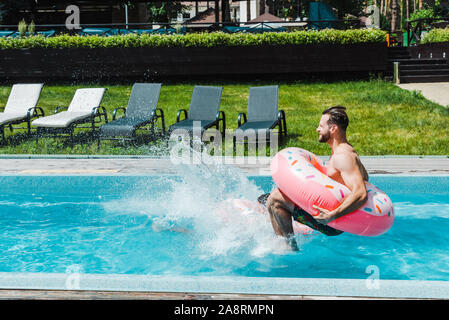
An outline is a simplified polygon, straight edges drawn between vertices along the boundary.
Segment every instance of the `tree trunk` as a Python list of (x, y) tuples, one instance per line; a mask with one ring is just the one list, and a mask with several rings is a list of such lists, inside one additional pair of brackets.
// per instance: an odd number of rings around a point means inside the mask
[(222, 21), (225, 22), (230, 22), (230, 9), (229, 0), (222, 0)]
[(421, 10), (423, 9), (423, 0), (419, 0), (419, 5), (418, 9)]
[(220, 22), (219, 15), (219, 0), (215, 0), (214, 10), (215, 12), (215, 19), (217, 23)]
[(391, 32), (395, 32), (398, 30), (399, 22), (399, 0), (391, 0)]
[(259, 0), (259, 15), (261, 15), (265, 13), (265, 0)]
[(409, 1), (411, 0), (406, 0), (406, 19), (408, 20), (410, 17), (410, 5)]

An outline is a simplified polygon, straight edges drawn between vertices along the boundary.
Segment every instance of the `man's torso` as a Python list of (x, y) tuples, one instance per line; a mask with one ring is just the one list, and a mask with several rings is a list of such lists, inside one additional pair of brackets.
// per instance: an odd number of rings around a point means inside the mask
[(345, 153), (349, 155), (354, 158), (364, 180), (364, 181), (368, 181), (369, 177), (368, 174), (359, 157), (352, 147), (347, 147), (343, 148), (340, 148), (333, 154), (329, 160), (328, 164), (326, 166), (326, 174), (332, 179), (344, 185), (345, 185), (344, 181), (339, 170), (336, 169), (333, 162), (333, 156), (335, 156), (335, 154), (341, 153)]

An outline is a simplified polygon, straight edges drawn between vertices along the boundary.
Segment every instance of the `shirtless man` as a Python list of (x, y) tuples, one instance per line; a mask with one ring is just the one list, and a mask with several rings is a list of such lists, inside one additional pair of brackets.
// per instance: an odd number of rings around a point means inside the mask
[(331, 211), (315, 206), (313, 207), (320, 213), (313, 217), (292, 202), (278, 189), (272, 191), (267, 200), (267, 207), (269, 212), (272, 225), (276, 234), (287, 238), (293, 250), (297, 250), (297, 246), (293, 236), (292, 218), (299, 222), (307, 225), (329, 236), (341, 234), (342, 232), (326, 225), (332, 221), (361, 207), (367, 199), (367, 192), (365, 186), (365, 181), (368, 181), (368, 175), (352, 145), (347, 142), (346, 135), (346, 131), (349, 121), (344, 107), (338, 106), (326, 109), (323, 113), (317, 131), (319, 134), (319, 142), (329, 144), (332, 154), (326, 167), (328, 176), (349, 188), (351, 192), (337, 208)]

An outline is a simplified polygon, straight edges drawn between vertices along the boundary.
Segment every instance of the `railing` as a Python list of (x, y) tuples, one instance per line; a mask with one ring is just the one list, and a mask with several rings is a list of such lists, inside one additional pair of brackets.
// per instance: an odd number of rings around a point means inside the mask
[[(344, 20), (288, 21), (247, 23), (243, 22), (218, 22), (211, 23), (207, 22), (185, 23), (178, 22), (166, 23), (121, 23), (99, 24), (80, 24), (77, 29), (68, 29), (67, 24), (51, 24), (35, 25), (35, 32), (47, 36), (51, 36), (58, 33), (71, 34), (94, 34), (107, 36), (114, 35), (134, 33), (163, 33), (167, 34), (174, 33), (183, 33), (203, 31), (223, 31), (229, 33), (242, 32), (251, 33), (278, 32), (282, 31), (286, 32), (298, 30), (317, 30), (326, 28), (341, 29), (350, 29), (360, 28), (360, 23), (358, 19)], [(0, 37), (14, 37), (18, 36), (17, 25), (0, 25)]]
[(427, 31), (433, 28), (443, 28), (449, 26), (449, 16), (444, 18), (424, 18), (407, 21), (407, 45), (414, 43), (415, 45), (420, 43), (423, 31)]

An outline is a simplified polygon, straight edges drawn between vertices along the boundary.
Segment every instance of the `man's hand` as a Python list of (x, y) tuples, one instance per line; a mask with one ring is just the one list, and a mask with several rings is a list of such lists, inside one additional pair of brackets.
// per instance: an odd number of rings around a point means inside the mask
[(330, 222), (334, 220), (335, 218), (332, 212), (326, 209), (318, 207), (319, 206), (313, 205), (313, 209), (314, 208), (319, 211), (319, 214), (317, 216), (313, 216), (315, 220), (319, 222), (324, 225), (326, 225)]

